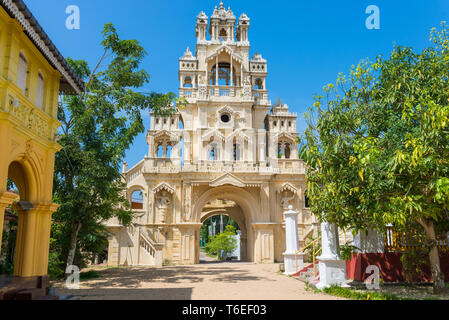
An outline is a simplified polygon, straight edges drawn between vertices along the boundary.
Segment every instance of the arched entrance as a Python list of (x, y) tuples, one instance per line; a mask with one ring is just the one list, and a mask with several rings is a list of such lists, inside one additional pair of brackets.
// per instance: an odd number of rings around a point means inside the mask
[[(246, 261), (251, 262), (255, 261), (254, 253), (255, 241), (254, 231), (252, 227), (253, 221), (259, 211), (260, 213), (260, 206), (251, 194), (243, 188), (231, 186), (222, 186), (218, 187), (215, 187), (205, 192), (196, 202), (193, 209), (193, 218), (196, 223), (201, 224), (210, 217), (217, 214), (217, 211), (208, 211), (207, 208), (209, 203), (219, 200), (231, 201), (236, 205), (233, 210), (226, 210), (226, 213), (230, 215), (240, 226), (242, 233), (242, 248), (243, 246), (242, 258)], [(195, 242), (195, 263), (199, 263), (199, 255), (200, 249), (199, 238)]]
[[(238, 238), (238, 246), (239, 252), (236, 256), (238, 261), (247, 261), (247, 228), (244, 215), (241, 208), (234, 201), (223, 199), (217, 199), (214, 201), (212, 201), (206, 204), (200, 220), (203, 226), (205, 222), (214, 217), (218, 217), (216, 221), (222, 216), (226, 216), (232, 219), (236, 223), (239, 235)], [(226, 227), (222, 227), (223, 231)]]

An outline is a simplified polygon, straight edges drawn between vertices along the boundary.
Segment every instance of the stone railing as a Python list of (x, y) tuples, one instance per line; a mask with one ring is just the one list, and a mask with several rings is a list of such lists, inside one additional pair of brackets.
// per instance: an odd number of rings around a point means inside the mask
[[(251, 87), (246, 88), (234, 86), (209, 86), (201, 85), (197, 88), (179, 88), (179, 96), (187, 99), (191, 99), (196, 100), (196, 99), (207, 100), (224, 100), (235, 99), (235, 98), (246, 101), (252, 101), (257, 97), (251, 93)], [(267, 95), (266, 91), (262, 91), (261, 101), (267, 101)]]
[(126, 173), (126, 182), (129, 183), (133, 181), (142, 175), (144, 167), (144, 161), (141, 161), (141, 162), (131, 169)]
[(28, 129), (35, 134), (48, 141), (55, 142), (57, 135), (57, 129), (60, 125), (59, 121), (51, 117), (20, 94), (15, 94), (13, 95), (9, 94), (7, 100), (7, 104), (0, 110), (9, 113), (17, 124), (22, 126)]
[(128, 184), (140, 176), (146, 173), (151, 174), (172, 174), (184, 172), (196, 172), (215, 173), (224, 172), (247, 173), (257, 173), (292, 174), (304, 174), (306, 169), (305, 164), (302, 160), (296, 159), (279, 159), (278, 162), (271, 166), (264, 164), (256, 164), (251, 162), (239, 161), (233, 162), (211, 161), (200, 161), (197, 163), (191, 164), (187, 163), (174, 165), (170, 159), (155, 159), (152, 166), (150, 162), (146, 164), (143, 162), (131, 169), (126, 175), (126, 180)]

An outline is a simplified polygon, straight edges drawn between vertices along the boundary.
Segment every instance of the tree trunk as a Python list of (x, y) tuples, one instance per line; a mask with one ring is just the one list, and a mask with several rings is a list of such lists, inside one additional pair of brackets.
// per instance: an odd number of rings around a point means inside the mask
[[(76, 222), (73, 226), (70, 242), (70, 247), (67, 259), (67, 263), (66, 268), (72, 265), (73, 265), (74, 260), (76, 251), (77, 237), (82, 225), (80, 222)], [(66, 273), (66, 277), (67, 277), (71, 274)]]
[(432, 277), (434, 282), (434, 292), (435, 294), (443, 292), (445, 288), (444, 276), (441, 271), (440, 261), (439, 254), (435, 232), (434, 224), (432, 220), (420, 219), (419, 223), (424, 227), (426, 234), (427, 245), (429, 249), (429, 257)]

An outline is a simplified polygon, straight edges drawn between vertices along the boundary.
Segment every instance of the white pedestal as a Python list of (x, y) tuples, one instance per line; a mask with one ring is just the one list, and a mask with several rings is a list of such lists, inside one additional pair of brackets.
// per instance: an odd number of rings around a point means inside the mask
[(347, 278), (346, 273), (346, 261), (342, 260), (337, 260), (329, 259), (318, 257), (319, 261), (319, 271), (320, 281), (316, 287), (321, 290), (322, 289), (331, 287), (332, 285), (336, 285), (342, 287), (349, 287), (346, 282)]
[(296, 262), (295, 259), (295, 254), (289, 253), (284, 253), (284, 266), (285, 270), (284, 273), (286, 275), (292, 275), (300, 271), (304, 268), (303, 257), (304, 257), (304, 253), (298, 253), (296, 256)]
[(297, 212), (293, 211), (293, 207), (289, 206), (288, 211), (284, 212), (285, 219), (286, 237), (286, 250), (284, 254), (284, 266), (285, 270), (284, 274), (289, 275), (295, 274), (303, 268), (303, 253), (297, 253), (295, 262), (295, 253), (299, 251), (298, 233)]
[(317, 258), (319, 261), (319, 273), (320, 281), (317, 285), (318, 290), (319, 289), (327, 288), (333, 285), (344, 287), (347, 287), (346, 280), (347, 279), (346, 272), (346, 261), (339, 259), (337, 249), (338, 231), (337, 226), (324, 221), (321, 225), (322, 239), (322, 255)]

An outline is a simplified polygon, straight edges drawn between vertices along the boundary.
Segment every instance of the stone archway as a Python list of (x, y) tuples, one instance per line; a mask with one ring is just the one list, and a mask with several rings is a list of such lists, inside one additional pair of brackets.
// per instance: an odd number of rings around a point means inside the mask
[(225, 209), (207, 210), (203, 211), (200, 221), (202, 225), (207, 220), (212, 217), (221, 215), (230, 217), (238, 224), (241, 233), (240, 238), (241, 243), (240, 246), (240, 250), (241, 257), (240, 261), (248, 261), (247, 254), (247, 237), (248, 231), (244, 215), (241, 208), (236, 204), (234, 202), (235, 206), (234, 207)]
[[(227, 186), (214, 187), (205, 192), (196, 202), (193, 209), (193, 220), (195, 223), (202, 224), (205, 220), (206, 215), (203, 214), (203, 210), (208, 202), (218, 199), (224, 199), (233, 201), (241, 208), (241, 215), (235, 217), (237, 222), (244, 224), (245, 228), (246, 244), (245, 242), (246, 249), (245, 256), (247, 261), (251, 262), (255, 261), (255, 245), (256, 239), (252, 225), (258, 212), (260, 212), (260, 206), (251, 194), (243, 188), (225, 185)], [(195, 242), (195, 263), (199, 263), (199, 238)]]

